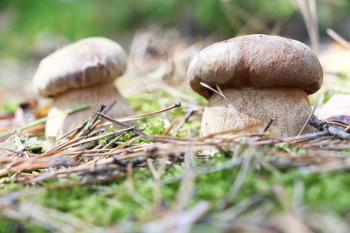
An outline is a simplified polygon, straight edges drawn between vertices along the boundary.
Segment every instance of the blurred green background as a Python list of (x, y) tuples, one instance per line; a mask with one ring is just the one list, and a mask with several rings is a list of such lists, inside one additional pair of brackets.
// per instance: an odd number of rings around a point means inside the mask
[[(135, 33), (155, 25), (161, 30), (176, 29), (181, 37), (186, 39), (188, 44), (194, 43), (210, 38), (209, 42), (229, 38), (239, 34), (263, 33), (280, 35), (300, 40), (309, 44), (309, 39), (303, 18), (297, 5), (297, 0), (157, 0), (0, 0), (0, 92), (12, 92), (11, 98), (16, 98), (16, 94), (26, 98), (24, 92), (17, 93), (19, 84), (27, 87), (38, 63), (41, 59), (62, 46), (82, 38), (92, 36), (104, 36), (116, 40), (128, 51)], [(317, 5), (321, 44), (331, 40), (325, 32), (329, 27), (339, 32), (345, 38), (350, 38), (350, 0), (315, 0)]]
[[(150, 25), (156, 24), (164, 28), (176, 28), (184, 35), (192, 37), (201, 37), (211, 35), (221, 38), (233, 37), (237, 32), (246, 33), (266, 33), (273, 32), (306, 41), (307, 35), (303, 21), (293, 1), (283, 0), (154, 0), (23, 0), (0, 0), (0, 56), (10, 56), (18, 59), (27, 58), (36, 54), (40, 47), (70, 41), (89, 36), (101, 35), (117, 39), (126, 47), (130, 38), (137, 29), (144, 28)], [(318, 5), (321, 34), (328, 27), (343, 31), (346, 37), (350, 33), (348, 28), (350, 24), (348, 14), (350, 7), (350, 0), (325, 0), (317, 1)]]

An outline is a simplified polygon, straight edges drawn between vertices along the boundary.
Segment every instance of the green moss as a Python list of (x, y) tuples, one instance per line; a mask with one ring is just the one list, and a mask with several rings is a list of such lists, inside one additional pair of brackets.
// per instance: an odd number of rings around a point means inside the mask
[(0, 196), (3, 196), (9, 193), (18, 191), (24, 188), (23, 187), (23, 186), (19, 184), (15, 184), (11, 183), (9, 185), (8, 181), (12, 179), (9, 177), (7, 178), (2, 178), (2, 182), (0, 184)]
[(0, 233), (15, 233), (19, 232), (38, 233), (44, 233), (49, 232), (49, 231), (38, 226), (32, 223), (28, 222), (22, 222), (11, 220), (5, 218), (1, 218), (0, 221)]
[(0, 113), (11, 114), (15, 113), (15, 112), (18, 108), (19, 107), (19, 103), (15, 102), (7, 102), (5, 103), (1, 103), (0, 106)]
[(304, 175), (296, 173), (291, 172), (283, 177), (286, 185), (292, 189), (294, 181), (299, 180), (303, 182), (305, 188), (305, 192), (304, 196), (305, 200), (305, 204), (309, 207), (316, 210), (335, 212), (342, 215), (347, 213), (350, 209), (350, 196), (346, 194), (350, 191), (350, 176), (346, 175), (342, 173), (328, 174), (316, 174)]

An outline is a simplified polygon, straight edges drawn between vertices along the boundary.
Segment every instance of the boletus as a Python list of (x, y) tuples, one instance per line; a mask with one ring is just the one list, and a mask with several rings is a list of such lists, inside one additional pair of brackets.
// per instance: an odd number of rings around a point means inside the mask
[[(55, 137), (63, 134), (73, 128), (77, 127), (85, 121), (92, 115), (94, 107), (103, 104), (109, 105), (115, 102), (114, 106), (107, 114), (112, 117), (119, 117), (129, 115), (133, 113), (132, 109), (128, 105), (126, 101), (119, 93), (114, 84), (115, 79), (123, 74), (126, 69), (127, 55), (119, 44), (106, 38), (98, 37), (94, 37), (81, 40), (58, 50), (48, 56), (41, 61), (34, 75), (33, 84), (34, 89), (43, 97), (48, 97), (53, 99), (53, 106), (49, 112), (45, 130), (46, 137)], [(92, 105), (89, 109), (75, 113), (71, 115), (66, 114), (67, 110), (75, 108), (85, 103)]]
[[(201, 135), (230, 131), (236, 133), (259, 133), (273, 119), (272, 124), (267, 131), (274, 136), (290, 136), (297, 135), (305, 123), (311, 111), (308, 100), (308, 95), (318, 91), (321, 85), (323, 74), (322, 68), (316, 56), (310, 48), (298, 41), (277, 36), (256, 34), (238, 37), (213, 44), (200, 51), (198, 55), (192, 60), (188, 70), (188, 77), (193, 90), (208, 99), (208, 104), (204, 112), (201, 125)], [(309, 125), (303, 131), (308, 132), (313, 130)], [(217, 88), (221, 93), (212, 91)]]

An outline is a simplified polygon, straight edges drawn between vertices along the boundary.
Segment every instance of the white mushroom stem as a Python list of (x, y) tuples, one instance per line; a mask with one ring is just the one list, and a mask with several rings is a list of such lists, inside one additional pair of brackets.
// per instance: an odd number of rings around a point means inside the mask
[[(205, 109), (202, 120), (201, 131), (201, 136), (232, 130), (229, 135), (236, 134), (240, 134), (261, 133), (270, 120), (274, 119), (268, 130), (273, 136), (294, 136), (298, 134), (307, 120), (311, 110), (308, 101), (307, 95), (304, 90), (289, 88), (246, 88), (242, 89), (231, 89), (223, 90), (223, 94), (228, 100), (230, 108), (221, 95), (214, 94), (210, 97), (208, 105)], [(314, 131), (311, 126), (307, 126), (303, 132), (305, 133)]]
[[(74, 128), (78, 127), (92, 115), (94, 111), (98, 110), (101, 104), (109, 105), (116, 101), (116, 103), (113, 108), (109, 111), (107, 115), (116, 118), (131, 115), (133, 114), (133, 110), (129, 106), (124, 98), (120, 95), (113, 82), (104, 83), (77, 89), (73, 89), (58, 96), (55, 96), (53, 100), (53, 105), (48, 114), (45, 132), (46, 137), (54, 138), (65, 133)], [(69, 115), (65, 114), (66, 110), (77, 107), (85, 103), (91, 104), (91, 108)]]

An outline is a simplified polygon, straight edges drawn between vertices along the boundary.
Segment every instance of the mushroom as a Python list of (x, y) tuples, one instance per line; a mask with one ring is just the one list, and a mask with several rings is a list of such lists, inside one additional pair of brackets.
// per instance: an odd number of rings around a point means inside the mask
[[(133, 113), (132, 109), (128, 105), (126, 101), (119, 93), (114, 84), (114, 80), (123, 74), (126, 69), (126, 54), (119, 44), (106, 38), (98, 37), (94, 37), (81, 40), (56, 51), (42, 60), (33, 78), (33, 86), (36, 92), (44, 97), (49, 97), (53, 99), (53, 106), (49, 112), (45, 130), (46, 137), (54, 137), (61, 135), (78, 126), (85, 121), (92, 115), (94, 106), (99, 103), (108, 105), (116, 101), (115, 106), (107, 113), (112, 117), (119, 117), (129, 115)], [(66, 113), (67, 109), (71, 109), (79, 106), (85, 103), (89, 103), (92, 107), (88, 109), (68, 116)]]
[[(201, 135), (205, 135), (227, 131), (246, 133), (258, 133), (273, 119), (269, 132), (275, 136), (290, 136), (299, 134), (311, 111), (308, 100), (308, 95), (317, 91), (321, 86), (323, 74), (322, 68), (316, 56), (310, 48), (300, 42), (282, 37), (259, 34), (253, 34), (234, 38), (213, 44), (203, 50), (192, 60), (188, 70), (188, 77), (193, 90), (208, 99), (208, 105), (204, 111), (201, 127)], [(309, 132), (314, 130), (307, 125), (303, 132)], [(217, 93), (210, 89), (218, 89)]]

